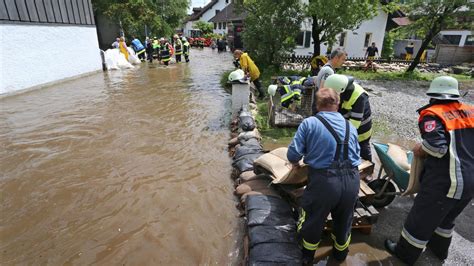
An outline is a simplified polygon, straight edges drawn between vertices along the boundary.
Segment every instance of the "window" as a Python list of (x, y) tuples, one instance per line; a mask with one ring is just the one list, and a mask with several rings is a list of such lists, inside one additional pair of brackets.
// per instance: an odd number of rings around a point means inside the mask
[(311, 37), (312, 39), (311, 32), (312, 31), (306, 31), (305, 34), (305, 39), (304, 46), (305, 48), (309, 48), (311, 43)]
[(226, 22), (223, 22), (222, 25), (223, 29), (226, 29)]
[(364, 47), (368, 47), (370, 45), (372, 37), (372, 33), (366, 33), (364, 41)]
[(214, 23), (214, 29), (217, 29), (217, 23)]
[(216, 9), (215, 12), (216, 15), (221, 11)]
[(458, 45), (460, 44), (461, 36), (462, 35), (444, 35), (443, 37), (450, 42), (449, 43), (449, 44)]
[(345, 42), (346, 36), (347, 35), (346, 32), (344, 32), (340, 34), (339, 39), (339, 45), (340, 47), (344, 47), (345, 46)]
[(229, 2), (229, 0), (224, 1), (226, 2), (227, 5)]
[(468, 35), (467, 37), (464, 45), (474, 45), (474, 35)]
[(222, 23), (218, 23), (218, 29), (222, 29)]
[(303, 47), (307, 48), (310, 47), (311, 41), (311, 31), (300, 31), (296, 37), (295, 41), (297, 46)]
[(299, 46), (303, 46), (304, 44), (304, 32), (302, 31), (300, 32), (299, 32), (296, 38), (296, 45)]

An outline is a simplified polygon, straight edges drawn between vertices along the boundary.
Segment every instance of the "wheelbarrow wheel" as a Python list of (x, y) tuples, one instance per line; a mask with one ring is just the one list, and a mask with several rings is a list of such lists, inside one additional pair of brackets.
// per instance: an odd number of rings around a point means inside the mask
[[(394, 199), (396, 195), (389, 195), (383, 194), (379, 196), (375, 196), (371, 202), (372, 205), (377, 208), (381, 208), (386, 206), (390, 204)], [(374, 191), (376, 195), (380, 192), (384, 185), (386, 181), (387, 180), (381, 179), (375, 179), (377, 180), (369, 181), (368, 186)], [(394, 184), (391, 182), (389, 182), (386, 187), (385, 192), (392, 192), (390, 193), (396, 192), (396, 188)]]

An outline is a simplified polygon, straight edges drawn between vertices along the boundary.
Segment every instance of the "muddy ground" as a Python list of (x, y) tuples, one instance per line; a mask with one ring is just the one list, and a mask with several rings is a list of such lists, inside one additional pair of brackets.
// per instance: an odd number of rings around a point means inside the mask
[[(370, 102), (375, 123), (374, 141), (392, 141), (408, 148), (420, 139), (417, 126), (417, 115), (416, 110), (427, 103), (428, 99), (424, 94), (429, 86), (429, 82), (381, 81), (360, 81), (361, 85), (369, 90), (371, 95)], [(384, 208), (379, 210), (380, 214), (378, 222), (373, 227), (371, 235), (364, 235), (357, 231), (353, 232), (353, 238), (350, 255), (344, 265), (403, 265), (398, 259), (394, 258), (384, 250), (383, 242), (387, 238), (398, 239), (401, 230), (405, 219), (413, 203), (413, 198), (407, 197), (397, 197), (391, 204)], [(415, 265), (474, 265), (474, 201), (471, 201), (462, 214), (458, 217), (448, 259), (443, 263), (436, 258), (430, 251), (425, 251)], [(460, 87), (462, 93), (469, 92), (463, 101), (474, 105), (474, 81), (462, 83)], [(318, 251), (321, 261), (317, 265), (338, 265), (329, 259), (329, 247), (325, 246)]]

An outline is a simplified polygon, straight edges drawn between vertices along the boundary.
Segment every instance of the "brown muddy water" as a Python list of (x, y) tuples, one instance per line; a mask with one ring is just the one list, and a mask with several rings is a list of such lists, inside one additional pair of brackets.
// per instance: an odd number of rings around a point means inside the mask
[(220, 76), (223, 71), (232, 67), (230, 54), (218, 54), (209, 50), (192, 50), (191, 63), (165, 67), (144, 63), (136, 69), (97, 74), (20, 95), (0, 99), (0, 262), (5, 265), (73, 264), (128, 265), (233, 265), (239, 255), (240, 235), (232, 183), (230, 179), (231, 162), (226, 149), (229, 136), (228, 124), (230, 97), (219, 85)]

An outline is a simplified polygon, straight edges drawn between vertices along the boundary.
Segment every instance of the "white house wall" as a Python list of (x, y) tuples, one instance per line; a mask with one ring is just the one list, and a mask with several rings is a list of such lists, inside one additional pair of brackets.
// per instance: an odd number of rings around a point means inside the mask
[[(202, 15), (200, 19), (200, 20), (208, 22), (212, 18), (216, 15), (216, 10), (222, 11), (228, 4), (227, 2), (226, 4), (226, 0), (219, 0), (219, 1), (203, 14)], [(227, 1), (230, 3), (230, 0)]]
[(0, 95), (80, 75), (99, 70), (102, 68), (99, 46), (95, 26), (76, 26), (21, 24), (0, 24)]
[[(382, 47), (388, 15), (380, 9), (377, 15), (370, 20), (364, 21), (359, 28), (352, 31), (345, 31), (347, 36), (343, 47), (339, 47), (339, 37), (337, 40), (333, 48), (342, 48), (347, 52), (349, 57), (364, 57), (367, 47), (364, 47), (364, 44), (366, 33), (372, 33), (372, 37), (369, 43), (369, 45), (374, 41), (379, 50), (379, 55), (382, 51)], [(309, 48), (297, 47), (294, 52), (298, 55), (309, 55), (313, 53), (314, 49), (314, 44), (312, 40)], [(311, 31), (311, 25), (309, 17), (302, 24), (301, 30), (305, 31)], [(321, 45), (321, 54), (325, 54), (328, 48), (324, 45)]]

